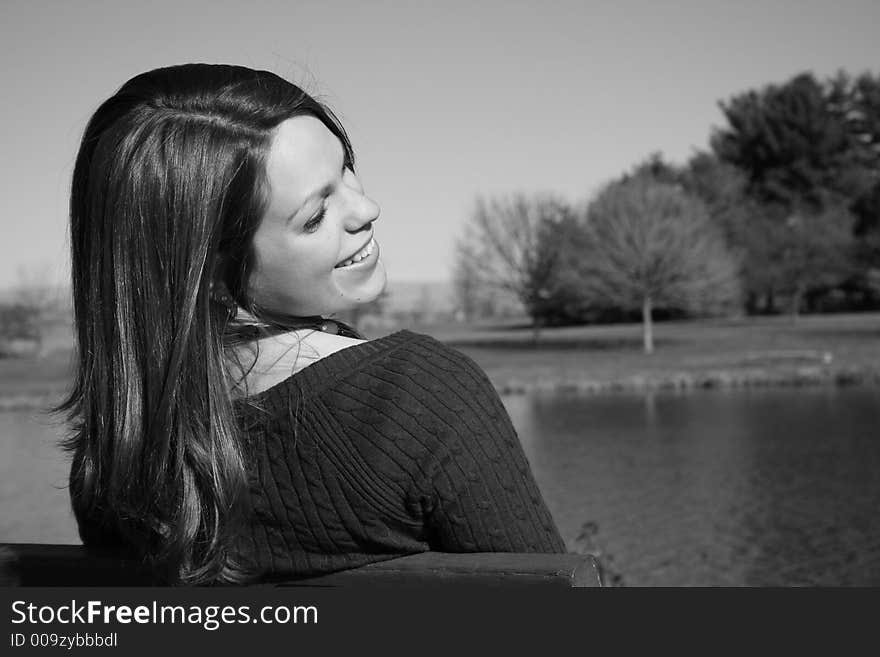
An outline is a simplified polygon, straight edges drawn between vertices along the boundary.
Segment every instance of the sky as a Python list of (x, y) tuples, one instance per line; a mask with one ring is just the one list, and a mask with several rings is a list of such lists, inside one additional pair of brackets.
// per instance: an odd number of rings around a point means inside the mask
[(452, 0), (440, 2), (297, 0), (92, 1), (0, 0), (2, 176), (2, 236), (0, 240), (0, 290), (32, 281), (63, 285), (69, 278), (67, 206), (72, 167), (82, 130), (94, 109), (132, 75), (157, 67), (195, 61), (237, 64), (271, 70), (294, 81), (329, 104), (340, 117), (354, 142), (361, 181), (383, 210), (375, 229), (390, 281), (442, 281), (450, 279), (453, 249), (478, 195), (550, 192), (576, 203), (587, 199), (603, 184), (655, 151), (678, 163), (706, 146), (713, 127), (724, 125), (718, 102), (742, 91), (785, 80), (804, 70), (825, 77), (839, 70), (880, 73), (880, 3), (875, 0), (609, 1)]

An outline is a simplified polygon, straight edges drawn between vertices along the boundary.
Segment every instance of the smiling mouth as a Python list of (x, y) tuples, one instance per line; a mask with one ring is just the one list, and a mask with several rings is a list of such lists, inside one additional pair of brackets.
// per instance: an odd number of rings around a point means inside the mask
[(376, 247), (375, 239), (371, 238), (359, 251), (349, 258), (336, 265), (335, 268), (342, 268), (354, 265), (367, 258), (372, 254)]

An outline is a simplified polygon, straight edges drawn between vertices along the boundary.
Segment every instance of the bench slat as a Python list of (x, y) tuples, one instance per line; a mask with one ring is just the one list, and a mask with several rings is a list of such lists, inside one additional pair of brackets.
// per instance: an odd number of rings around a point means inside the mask
[[(467, 585), (498, 586), (588, 587), (602, 585), (600, 570), (592, 556), (575, 554), (477, 553), (449, 553), (428, 552), (397, 558), (315, 578), (277, 582), (282, 586), (324, 587)], [(16, 544), (0, 544), (0, 586), (137, 586), (150, 584), (149, 572), (134, 562), (109, 553), (89, 549), (80, 545)]]

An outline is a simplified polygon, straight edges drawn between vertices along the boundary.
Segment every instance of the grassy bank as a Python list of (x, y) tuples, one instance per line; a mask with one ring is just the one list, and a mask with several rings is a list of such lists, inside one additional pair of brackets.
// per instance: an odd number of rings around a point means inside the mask
[[(849, 384), (880, 384), (880, 313), (802, 317), (795, 323), (789, 317), (753, 318), (738, 320), (664, 322), (655, 326), (656, 352), (650, 356), (642, 353), (639, 325), (612, 325), (543, 329), (536, 345), (525, 321), (477, 325), (452, 324), (410, 327), (429, 334), (465, 352), (481, 365), (501, 394), (534, 391), (572, 391), (595, 393), (623, 390), (676, 389), (765, 385)], [(42, 359), (0, 359), (0, 410), (41, 407), (57, 402), (69, 382), (70, 352), (59, 350)]]
[(71, 377), (71, 353), (69, 349), (58, 349), (41, 358), (0, 358), (0, 411), (24, 409), (47, 408), (57, 403), (65, 393)]
[(656, 352), (650, 356), (642, 353), (639, 325), (615, 325), (542, 329), (537, 345), (526, 325), (460, 327), (449, 325), (423, 329), (468, 354), (483, 367), (499, 391), (506, 394), (536, 390), (595, 392), (626, 390), (675, 389), (764, 385), (880, 384), (880, 313), (802, 317), (795, 321), (787, 317), (751, 318), (732, 320), (666, 322), (655, 325)]

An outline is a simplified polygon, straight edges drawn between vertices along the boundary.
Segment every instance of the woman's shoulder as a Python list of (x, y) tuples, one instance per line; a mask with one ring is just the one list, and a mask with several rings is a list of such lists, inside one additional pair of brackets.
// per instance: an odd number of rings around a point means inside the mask
[[(342, 378), (357, 377), (373, 380), (378, 384), (393, 382), (403, 386), (420, 388), (427, 384), (431, 390), (476, 382), (482, 385), (488, 381), (482, 369), (469, 357), (455, 348), (430, 335), (405, 329), (384, 337), (339, 350), (325, 359), (330, 370), (336, 370), (342, 374)], [(303, 371), (315, 368), (313, 372), (320, 372), (319, 362)]]
[(455, 382), (462, 383), (476, 381), (482, 384), (489, 381), (485, 373), (473, 359), (458, 349), (430, 335), (406, 331), (411, 338), (406, 347), (389, 360), (392, 366), (396, 365), (402, 371), (418, 377), (430, 377), (451, 383)]
[[(330, 415), (347, 426), (353, 423), (361, 427), (354, 434), (363, 437), (366, 425), (378, 431), (380, 441), (388, 439), (401, 445), (410, 445), (414, 441), (433, 454), (437, 449), (453, 443), (463, 430), (467, 435), (484, 434), (489, 435), (498, 430), (504, 414), (503, 406), (494, 387), (483, 370), (466, 354), (430, 335), (406, 330), (398, 334), (393, 346), (387, 344), (348, 371), (340, 371), (337, 379), (311, 391)], [(302, 374), (322, 372), (317, 364), (305, 369)], [(362, 348), (354, 347), (337, 353), (356, 355)]]
[(355, 373), (361, 371), (368, 372), (383, 371), (418, 378), (434, 376), (444, 378), (451, 374), (475, 374), (485, 376), (475, 361), (464, 353), (431, 335), (404, 329), (387, 336), (348, 347), (344, 346), (326, 359), (329, 365), (336, 357), (341, 361), (348, 361), (347, 372)]
[(406, 416), (412, 413), (430, 413), (434, 411), (444, 414), (451, 408), (463, 413), (467, 407), (485, 409), (495, 407), (497, 394), (486, 374), (473, 359), (455, 348), (430, 335), (405, 330), (395, 348), (388, 348), (378, 351), (375, 358), (367, 359), (356, 370), (342, 373), (337, 383), (326, 387), (326, 398), (333, 407), (352, 410), (356, 407), (380, 408), (390, 417)]

